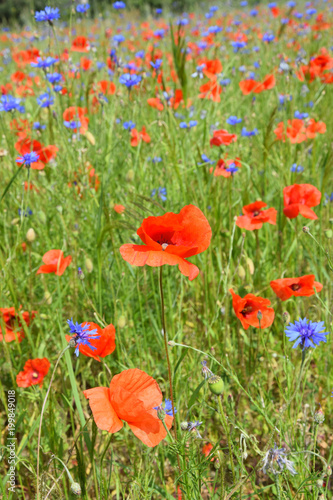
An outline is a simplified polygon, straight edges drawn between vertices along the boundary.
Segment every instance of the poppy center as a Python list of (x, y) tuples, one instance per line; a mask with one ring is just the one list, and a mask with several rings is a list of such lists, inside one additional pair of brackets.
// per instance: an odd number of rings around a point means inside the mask
[(37, 379), (39, 377), (39, 373), (35, 371), (32, 373), (32, 378)]
[(249, 305), (245, 307), (241, 312), (242, 315), (245, 316), (253, 311), (253, 310), (252, 306)]
[(299, 284), (292, 284), (290, 288), (294, 291), (298, 291), (301, 287), (301, 285)]
[(254, 212), (253, 213), (254, 218), (255, 217), (259, 215), (260, 215), (260, 211), (256, 211)]

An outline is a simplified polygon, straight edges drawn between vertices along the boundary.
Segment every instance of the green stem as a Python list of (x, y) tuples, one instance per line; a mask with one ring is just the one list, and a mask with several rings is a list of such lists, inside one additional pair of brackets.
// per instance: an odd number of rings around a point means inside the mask
[(223, 408), (222, 401), (223, 395), (219, 395), (221, 396), (218, 396), (218, 400), (222, 424), (224, 428), (227, 438), (229, 453), (230, 462), (234, 485), (236, 482), (236, 478), (234, 465), (233, 460), (233, 455), (232, 444), (230, 434), (229, 427)]
[(275, 474), (275, 483), (277, 492), (277, 496), (278, 500), (281, 500), (282, 496), (281, 498), (281, 491), (280, 487), (279, 474)]
[[(163, 268), (161, 265), (160, 269), (159, 280), (160, 284), (161, 306), (161, 314), (163, 334), (164, 344), (166, 356), (168, 371), (169, 386), (170, 392), (170, 396), (172, 407), (173, 420), (174, 430), (174, 437), (177, 444), (178, 439), (177, 436), (177, 425), (175, 413), (174, 398), (173, 393), (172, 378), (171, 367), (168, 348), (168, 341), (166, 329), (165, 314), (164, 298), (163, 287)], [(182, 474), (179, 453), (177, 448), (177, 456), (178, 466), (180, 474)]]

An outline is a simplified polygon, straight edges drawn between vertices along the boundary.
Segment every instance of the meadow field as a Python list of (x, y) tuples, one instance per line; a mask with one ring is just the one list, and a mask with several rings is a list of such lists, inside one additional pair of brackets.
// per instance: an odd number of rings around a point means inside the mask
[(193, 6), (193, 11), (173, 12), (161, 5), (145, 16), (118, 1), (96, 14), (96, 2), (59, 4), (55, 0), (41, 10), (29, 9), (24, 25), (3, 23), (0, 33), (0, 335), (1, 498), (34, 500), (83, 498), (89, 500), (185, 499), (317, 500), (332, 499), (333, 419), (332, 285), (333, 197), (333, 1), (308, 2), (222, 2)]

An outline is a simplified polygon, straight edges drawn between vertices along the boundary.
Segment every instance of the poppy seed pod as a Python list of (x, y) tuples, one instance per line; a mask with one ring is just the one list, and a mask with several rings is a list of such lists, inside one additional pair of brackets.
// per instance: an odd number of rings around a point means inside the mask
[(93, 270), (93, 264), (90, 258), (86, 258), (85, 261), (85, 267), (88, 273), (91, 273)]
[(214, 375), (208, 379), (209, 387), (212, 393), (216, 395), (220, 395), (223, 393), (224, 387), (224, 383), (220, 376)]
[(36, 234), (33, 228), (31, 228), (27, 231), (26, 236), (26, 238), (29, 243), (32, 243), (36, 238)]

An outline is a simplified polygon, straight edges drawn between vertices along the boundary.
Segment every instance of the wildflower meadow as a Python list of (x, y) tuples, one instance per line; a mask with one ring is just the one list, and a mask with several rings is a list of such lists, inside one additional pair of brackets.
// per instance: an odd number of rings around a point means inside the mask
[(124, 2), (52, 1), (41, 7), (32, 0), (19, 19), (3, 20), (0, 29), (0, 369), (0, 490), (2, 499), (171, 500), (269, 500), (332, 500), (333, 422), (332, 280), (333, 274), (333, 0), (266, 2), (248, 1), (196, 3), (181, 10), (180, 3), (151, 2), (139, 10)]

